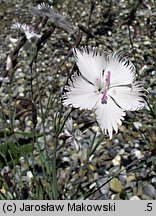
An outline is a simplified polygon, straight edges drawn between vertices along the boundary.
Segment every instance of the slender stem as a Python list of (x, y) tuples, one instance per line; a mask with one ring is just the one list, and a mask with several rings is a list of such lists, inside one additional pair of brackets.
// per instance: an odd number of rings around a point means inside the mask
[(156, 115), (149, 102), (147, 102), (149, 101), (145, 99), (146, 102), (150, 110), (151, 114), (151, 115), (155, 120)]
[[(136, 63), (137, 61), (135, 54), (135, 49), (133, 43), (131, 32), (130, 25), (128, 23), (128, 25), (129, 39), (131, 47), (132, 47), (133, 56), (135, 60)], [(138, 73), (138, 75), (139, 75), (139, 74)]]
[(46, 156), (48, 156), (47, 142), (46, 139), (45, 123), (45, 118), (44, 114), (42, 101), (40, 87), (39, 89), (39, 85), (40, 81), (39, 83), (38, 73), (36, 69), (37, 52), (37, 50), (38, 49), (34, 50), (34, 53), (33, 62), (35, 62), (35, 70), (36, 76), (37, 90), (39, 98), (39, 103), (41, 112), (42, 124), (43, 129), (43, 133), (45, 148)]
[(59, 115), (59, 120), (57, 125), (56, 126), (56, 130), (55, 134), (56, 134), (54, 145), (53, 153), (52, 164), (53, 165), (52, 168), (53, 168), (52, 173), (52, 180), (53, 178), (52, 185), (53, 198), (54, 200), (58, 199), (58, 195), (60, 194), (58, 194), (57, 179), (57, 164), (56, 162), (57, 158), (58, 142), (58, 137), (62, 130), (69, 116), (73, 110), (72, 108), (64, 119), (63, 123), (61, 123), (62, 111), (63, 107), (61, 103), (61, 105)]
[(53, 199), (56, 200), (58, 199), (58, 195), (57, 180), (57, 163), (56, 165), (57, 153), (56, 155), (57, 151), (58, 137), (56, 137), (54, 144), (53, 154), (53, 158), (52, 165), (53, 165), (52, 176), (53, 182), (52, 180), (52, 185)]

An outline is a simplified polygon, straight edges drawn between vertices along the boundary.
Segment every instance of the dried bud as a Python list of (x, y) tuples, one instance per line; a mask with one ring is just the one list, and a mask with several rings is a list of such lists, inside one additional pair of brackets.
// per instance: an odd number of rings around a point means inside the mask
[(47, 4), (43, 3), (41, 4), (40, 4), (36, 7), (31, 8), (31, 10), (30, 11), (36, 15), (41, 16), (45, 16), (49, 17), (49, 21), (50, 19), (55, 25), (60, 27), (62, 28), (70, 34), (74, 34), (76, 30), (75, 29), (75, 28), (70, 21), (69, 17), (66, 15), (62, 15), (56, 11), (55, 11), (53, 7)]

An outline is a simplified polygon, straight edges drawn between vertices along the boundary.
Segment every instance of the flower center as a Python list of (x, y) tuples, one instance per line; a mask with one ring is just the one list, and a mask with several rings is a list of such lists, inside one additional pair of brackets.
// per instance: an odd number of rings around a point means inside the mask
[(108, 97), (107, 96), (106, 94), (109, 88), (110, 84), (110, 79), (111, 73), (112, 72), (108, 71), (106, 77), (106, 82), (105, 87), (103, 91), (103, 95), (101, 99), (101, 103), (104, 104), (108, 103), (107, 102)]

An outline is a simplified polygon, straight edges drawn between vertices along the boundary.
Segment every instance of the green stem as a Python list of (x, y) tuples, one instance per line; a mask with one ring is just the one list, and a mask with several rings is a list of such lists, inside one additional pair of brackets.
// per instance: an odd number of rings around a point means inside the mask
[(52, 185), (53, 199), (56, 200), (58, 199), (58, 194), (57, 179), (57, 166), (56, 162), (57, 154), (56, 156), (57, 151), (58, 137), (56, 137), (54, 144), (53, 158), (52, 165), (53, 165), (52, 168), (53, 166), (52, 176), (53, 182), (52, 180)]
[(150, 110), (151, 114), (151, 116), (155, 119), (156, 116), (155, 113), (150, 104), (148, 101), (148, 100), (145, 99), (146, 102)]

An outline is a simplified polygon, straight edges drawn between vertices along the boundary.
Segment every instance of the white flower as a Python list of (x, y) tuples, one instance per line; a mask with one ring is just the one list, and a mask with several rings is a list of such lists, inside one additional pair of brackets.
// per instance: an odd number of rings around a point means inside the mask
[(54, 10), (53, 6), (47, 5), (49, 4), (42, 3), (40, 4), (37, 5), (39, 6), (31, 8), (31, 12), (37, 15), (41, 16), (45, 16), (49, 17), (49, 21), (50, 19), (55, 25), (60, 27), (62, 28), (70, 34), (74, 34), (76, 30), (75, 28), (70, 21), (69, 17), (68, 16), (64, 14), (62, 15), (58, 12), (55, 10)]
[(81, 145), (83, 140), (83, 136), (82, 132), (78, 129), (74, 130), (73, 126), (73, 122), (72, 118), (69, 118), (66, 123), (66, 129), (64, 130), (64, 134), (67, 138), (66, 142), (67, 144), (72, 146), (76, 148), (77, 152), (81, 147), (83, 145)]
[(36, 39), (40, 38), (42, 36), (40, 35), (35, 33), (35, 29), (33, 27), (26, 24), (22, 24), (17, 22), (12, 25), (12, 29), (19, 29), (25, 34), (26, 38), (30, 41), (35, 38)]
[(121, 55), (121, 53), (115, 52), (111, 53), (103, 52), (103, 53), (99, 51), (95, 48), (83, 48), (82, 50), (74, 49), (73, 51), (76, 61), (77, 66), (79, 70), (74, 73), (70, 78), (64, 88), (63, 95), (63, 104), (66, 106), (72, 106), (75, 108), (83, 109), (94, 110), (97, 117), (97, 120), (103, 132), (106, 134), (108, 133), (110, 138), (112, 138), (113, 128), (117, 134), (118, 126), (122, 124), (121, 120), (123, 120), (125, 115), (125, 111), (131, 110), (131, 111), (140, 109), (144, 107), (145, 103), (142, 93), (143, 89), (140, 83), (135, 81), (135, 67), (131, 61)]

